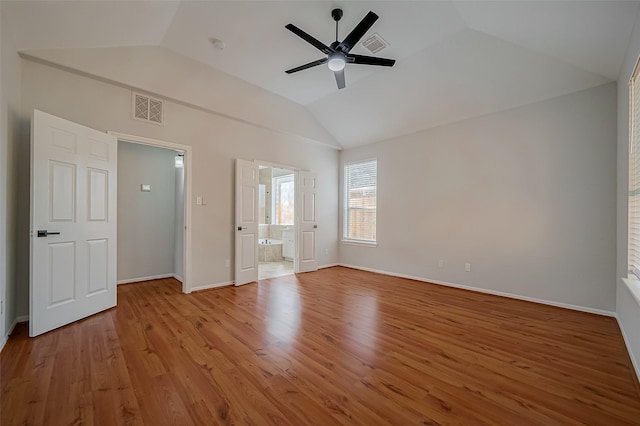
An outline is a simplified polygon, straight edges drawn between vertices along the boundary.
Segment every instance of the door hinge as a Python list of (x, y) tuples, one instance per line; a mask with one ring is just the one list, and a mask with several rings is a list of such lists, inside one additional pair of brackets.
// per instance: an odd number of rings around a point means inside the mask
[(0, 301), (0, 315), (4, 314), (3, 313), (3, 301)]

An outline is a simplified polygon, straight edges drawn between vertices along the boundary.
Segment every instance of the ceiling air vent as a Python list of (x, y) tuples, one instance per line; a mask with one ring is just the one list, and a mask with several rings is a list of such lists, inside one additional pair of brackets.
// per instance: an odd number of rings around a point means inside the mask
[(140, 93), (132, 92), (132, 108), (133, 116), (132, 118), (157, 124), (163, 124), (163, 101)]
[(388, 46), (388, 44), (378, 33), (374, 33), (374, 34), (362, 41), (362, 45), (366, 48), (372, 53), (376, 54)]

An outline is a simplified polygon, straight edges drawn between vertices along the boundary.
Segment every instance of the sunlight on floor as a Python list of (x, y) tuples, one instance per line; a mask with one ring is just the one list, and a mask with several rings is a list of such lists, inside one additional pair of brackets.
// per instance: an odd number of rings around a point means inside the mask
[(280, 262), (259, 262), (259, 279), (264, 279), (293, 274), (294, 273), (293, 266), (293, 262), (287, 261)]

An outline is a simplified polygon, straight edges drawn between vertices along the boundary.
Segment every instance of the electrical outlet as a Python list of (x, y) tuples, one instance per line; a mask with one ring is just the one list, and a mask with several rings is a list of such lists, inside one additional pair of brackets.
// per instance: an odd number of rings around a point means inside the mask
[(230, 266), (230, 261), (231, 260), (227, 259), (225, 261), (225, 267), (229, 268)]
[(444, 260), (440, 259), (438, 262), (438, 266), (439, 268), (443, 268), (444, 266)]
[(329, 251), (327, 247), (325, 250), (325, 255), (328, 255), (329, 253)]
[(196, 204), (198, 205), (202, 205), (203, 203), (203, 198), (201, 196), (197, 196), (196, 199)]
[(470, 272), (471, 270), (471, 263), (465, 263), (465, 270), (466, 272)]

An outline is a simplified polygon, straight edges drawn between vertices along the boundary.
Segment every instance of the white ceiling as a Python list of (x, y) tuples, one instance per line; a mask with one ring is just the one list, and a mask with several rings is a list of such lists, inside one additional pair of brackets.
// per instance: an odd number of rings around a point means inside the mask
[[(286, 2), (250, 1), (57, 2), (2, 2), (3, 39), (7, 23), (11, 29), (9, 36), (18, 49), (49, 49), (116, 46), (162, 46), (305, 106), (328, 132), (344, 147), (352, 147), (585, 89), (616, 80), (639, 8), (639, 2), (595, 1), (290, 1)], [(398, 60), (394, 68), (346, 65), (347, 88), (339, 91), (331, 72), (324, 65), (287, 76), (284, 70), (321, 58), (323, 54), (284, 28), (290, 22), (328, 44), (334, 39), (334, 24), (329, 10), (338, 5), (345, 11), (340, 26), (340, 40), (372, 9), (381, 17), (367, 34), (378, 33), (391, 45), (377, 55)], [(224, 40), (225, 50), (215, 50), (208, 41), (211, 36)], [(369, 54), (361, 45), (353, 53)]]

